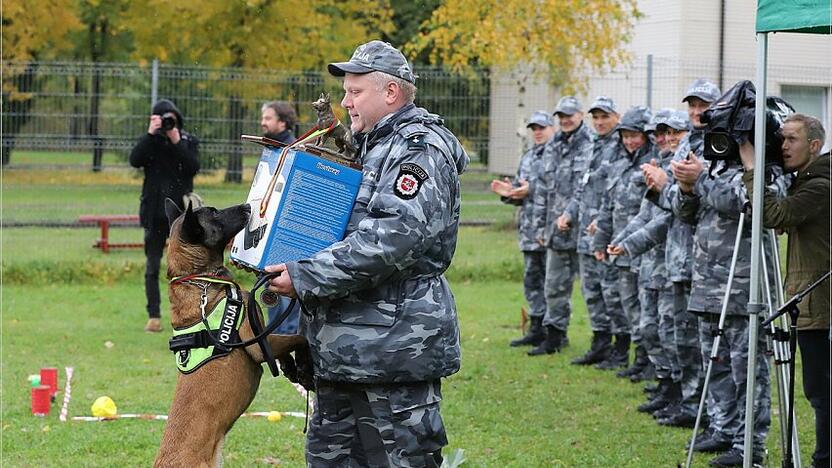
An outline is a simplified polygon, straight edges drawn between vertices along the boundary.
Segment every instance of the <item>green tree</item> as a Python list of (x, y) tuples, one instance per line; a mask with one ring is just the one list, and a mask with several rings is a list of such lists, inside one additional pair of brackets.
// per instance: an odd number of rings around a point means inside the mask
[[(75, 57), (91, 60), (93, 66), (90, 88), (89, 120), (87, 124), (87, 133), (93, 142), (93, 156), (92, 169), (97, 172), (102, 169), (103, 143), (99, 135), (99, 111), (101, 103), (101, 90), (102, 70), (98, 63), (122, 59), (128, 56), (132, 41), (126, 15), (130, 2), (126, 0), (79, 0), (77, 4), (78, 15), (85, 29), (74, 34)], [(80, 92), (81, 83), (76, 79), (75, 85)]]
[(37, 76), (37, 60), (53, 58), (71, 46), (63, 40), (68, 33), (81, 27), (73, 8), (73, 0), (42, 0), (36, 9), (30, 3), (23, 0), (4, 0), (0, 22), (2, 22), (3, 62), (2, 85), (2, 112), (4, 116), (2, 127), (2, 165), (7, 165), (10, 161), (12, 151), (15, 145), (15, 136), (30, 119), (34, 101), (31, 93), (36, 87), (41, 78)]
[[(136, 3), (130, 8), (136, 47), (134, 57), (143, 60), (158, 59), (169, 62), (224, 67), (284, 69), (288, 71), (319, 70), (334, 57), (348, 57), (357, 45), (392, 29), (388, 0), (358, 0), (350, 2), (335, 0), (250, 0), (242, 1), (208, 0), (201, 2), (171, 2), (167, 0), (150, 0)], [(238, 142), (242, 127), (239, 123), (248, 111), (245, 102), (247, 94), (253, 93), (232, 81), (223, 81), (224, 85), (216, 88), (227, 98), (226, 112), (229, 123), (228, 138)], [(238, 146), (229, 156), (226, 174), (226, 181), (242, 182), (242, 147)]]
[[(390, 4), (392, 11), (392, 22), (394, 26), (391, 31), (382, 35), (381, 39), (397, 47), (402, 47), (418, 34), (423, 23), (428, 20), (436, 9), (442, 4), (442, 0), (390, 0)], [(418, 63), (427, 63), (429, 58), (429, 50), (424, 50), (417, 55), (411, 57), (412, 61)]]

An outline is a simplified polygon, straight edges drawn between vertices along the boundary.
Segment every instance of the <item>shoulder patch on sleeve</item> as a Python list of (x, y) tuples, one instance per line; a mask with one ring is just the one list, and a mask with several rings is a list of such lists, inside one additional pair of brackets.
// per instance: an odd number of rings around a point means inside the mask
[(421, 134), (417, 134), (412, 136), (407, 139), (408, 149), (424, 149), (426, 146), (425, 135)]
[(416, 197), (423, 184), (428, 178), (426, 171), (416, 164), (410, 163), (403, 163), (400, 166), (398, 175), (395, 180), (394, 193), (401, 199), (409, 200)]

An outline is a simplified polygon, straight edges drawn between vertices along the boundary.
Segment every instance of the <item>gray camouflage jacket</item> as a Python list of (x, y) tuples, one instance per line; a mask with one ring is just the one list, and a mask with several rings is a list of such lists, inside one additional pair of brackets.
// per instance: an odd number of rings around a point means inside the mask
[[(593, 240), (593, 251), (606, 251), (606, 247), (619, 232), (623, 231), (631, 219), (637, 215), (641, 205), (641, 201), (647, 190), (645, 181), (640, 168), (643, 163), (649, 162), (653, 153), (653, 144), (649, 141), (632, 155), (628, 154), (623, 145), (619, 145), (621, 155), (615, 160), (605, 166), (604, 170), (607, 181), (606, 194), (603, 199), (599, 212), (596, 231)], [(623, 255), (612, 257), (611, 261), (614, 265), (637, 272), (639, 264), (637, 259)]]
[(343, 241), (337, 242), (308, 259), (286, 264), (295, 289), (309, 315), (301, 320), (303, 332), (309, 341), (316, 377), (324, 380), (358, 383), (380, 383), (434, 380), (458, 372), (460, 365), (459, 331), (455, 301), (443, 273), (449, 266), (456, 246), (460, 205), (459, 175), (470, 161), (459, 142), (438, 117), (411, 104), (379, 122), (369, 133), (358, 135), (359, 161), (363, 166), (363, 178)]
[(569, 217), (572, 224), (577, 226), (577, 252), (586, 255), (592, 255), (592, 236), (586, 232), (587, 227), (596, 219), (603, 198), (606, 192), (607, 181), (601, 169), (609, 162), (619, 156), (619, 136), (618, 131), (614, 130), (606, 135), (593, 134), (592, 143), (592, 151), (588, 167), (581, 178), (575, 193), (570, 200), (565, 210), (565, 214)]
[[(613, 240), (612, 244), (621, 246), (631, 258), (640, 257), (640, 266), (639, 273), (640, 283), (651, 289), (660, 289), (670, 286), (666, 264), (665, 244), (669, 222), (672, 212), (659, 206), (644, 198), (641, 202), (639, 212)], [(654, 153), (650, 158), (659, 161), (660, 167), (665, 170), (669, 170), (669, 164), (674, 152), (658, 153), (658, 147), (654, 147)], [(658, 225), (664, 225), (664, 229), (657, 229)]]
[[(688, 310), (700, 313), (720, 314), (738, 229), (739, 216), (748, 200), (746, 190), (741, 179), (742, 171), (739, 166), (734, 165), (721, 174), (715, 174), (713, 180), (708, 176), (709, 161), (704, 161), (704, 168), (693, 188), (692, 193), (687, 194), (679, 190), (672, 201), (674, 213), (683, 221), (697, 225), (694, 237), (692, 286)], [(751, 219), (747, 215), (744, 225), (737, 255), (737, 262), (728, 302), (727, 315), (747, 315), (750, 285)], [(785, 192), (788, 178), (778, 177), (773, 184), (766, 186), (780, 197)], [(768, 268), (773, 265), (769, 239), (763, 238)], [(766, 237), (771, 233), (766, 231)]]
[(542, 251), (546, 249), (536, 240), (536, 227), (539, 223), (534, 221), (534, 205), (533, 200), (535, 193), (539, 189), (541, 176), (543, 168), (543, 154), (547, 143), (535, 145), (521, 156), (518, 169), (513, 181), (515, 187), (519, 186), (519, 180), (528, 180), (529, 188), (528, 196), (521, 200), (516, 200), (505, 197), (501, 197), (502, 202), (519, 206), (518, 241), (520, 250), (525, 252), (534, 251)]
[[(692, 278), (694, 226), (673, 215), (654, 220), (646, 227), (652, 237), (661, 238), (666, 238), (665, 253), (665, 263), (670, 281), (691, 283)], [(688, 133), (681, 142), (672, 160), (678, 161), (685, 159), (691, 150), (702, 158), (703, 140), (704, 131), (695, 129)], [(671, 172), (667, 169), (668, 181), (660, 195), (652, 191), (647, 192), (646, 197), (655, 204), (667, 210), (671, 209), (672, 201), (679, 190)]]
[(577, 227), (574, 223), (569, 231), (558, 231), (556, 223), (557, 219), (566, 209), (587, 169), (592, 152), (591, 130), (583, 123), (569, 135), (559, 131), (548, 144), (544, 156), (544, 166), (540, 189), (534, 198), (534, 219), (537, 223), (537, 237), (544, 239), (547, 247), (556, 250), (575, 250), (577, 245)]

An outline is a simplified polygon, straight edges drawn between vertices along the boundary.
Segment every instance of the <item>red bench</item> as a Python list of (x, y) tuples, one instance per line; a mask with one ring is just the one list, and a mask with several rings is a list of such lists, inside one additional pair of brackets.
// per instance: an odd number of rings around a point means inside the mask
[(78, 222), (84, 224), (97, 224), (101, 230), (101, 235), (97, 242), (92, 247), (100, 249), (104, 253), (108, 253), (110, 249), (121, 248), (144, 248), (144, 243), (109, 243), (109, 229), (111, 223), (122, 225), (139, 225), (139, 215), (83, 215), (78, 218)]

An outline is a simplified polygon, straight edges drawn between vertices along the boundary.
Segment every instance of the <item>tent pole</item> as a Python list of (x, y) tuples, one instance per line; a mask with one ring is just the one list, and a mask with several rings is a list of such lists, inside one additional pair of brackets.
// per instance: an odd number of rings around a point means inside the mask
[[(755, 158), (751, 224), (752, 228), (750, 294), (748, 306), (749, 318), (749, 333), (745, 415), (744, 450), (743, 467), (751, 468), (753, 455), (754, 417), (754, 406), (756, 383), (756, 367), (759, 314), (764, 308), (761, 298), (762, 220), (765, 170), (766, 106), (767, 66), (767, 33), (757, 33), (757, 65), (755, 121), (755, 136), (754, 140)], [(768, 385), (768, 381), (762, 384)]]

